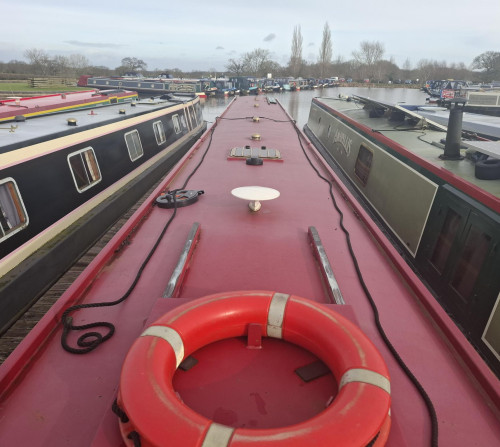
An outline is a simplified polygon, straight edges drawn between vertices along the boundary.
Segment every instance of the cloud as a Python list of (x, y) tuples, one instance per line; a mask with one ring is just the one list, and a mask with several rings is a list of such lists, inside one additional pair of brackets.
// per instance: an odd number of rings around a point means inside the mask
[(263, 40), (263, 41), (268, 42), (269, 42), (275, 39), (276, 38), (276, 34), (272, 33), (268, 34)]
[(103, 48), (120, 48), (126, 46), (121, 44), (106, 43), (84, 42), (79, 41), (75, 40), (71, 40), (67, 41), (63, 41), (68, 44), (82, 47)]
[(218, 46), (217, 45), (216, 50), (224, 50), (224, 47), (220, 46)]
[(311, 47), (315, 45), (315, 43), (314, 42), (310, 42), (308, 45), (308, 47)]

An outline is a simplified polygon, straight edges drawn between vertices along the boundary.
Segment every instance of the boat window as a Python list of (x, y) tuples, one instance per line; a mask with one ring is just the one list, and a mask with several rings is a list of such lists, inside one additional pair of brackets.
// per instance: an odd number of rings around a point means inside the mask
[(371, 151), (361, 144), (358, 154), (355, 165), (355, 173), (361, 181), (363, 185), (366, 185), (368, 180), (369, 175), (372, 163), (373, 155), (372, 151)]
[(194, 127), (193, 120), (192, 116), (189, 109), (185, 109), (185, 114), (186, 120), (188, 124), (188, 129), (192, 129)]
[(430, 261), (438, 271), (438, 272), (442, 274), (445, 266), (458, 230), (460, 228), (461, 216), (451, 209), (448, 209), (447, 214), (445, 219)]
[(457, 267), (454, 273), (451, 283), (455, 290), (464, 298), (468, 298), (472, 293), (474, 285), (487, 255), (491, 240), (491, 237), (474, 226), (470, 226), (463, 250), (458, 261)]
[(180, 119), (182, 127), (182, 128), (187, 129), (187, 127), (188, 129), (187, 122), (185, 114), (185, 110), (184, 113), (180, 115)]
[(197, 121), (195, 112), (193, 107), (191, 105), (188, 109), (191, 117), (191, 120), (194, 128), (197, 124)]
[(174, 125), (174, 129), (175, 133), (180, 133), (181, 131), (180, 123), (179, 120), (179, 116), (177, 115), (173, 115), (172, 120)]
[(153, 123), (153, 126), (157, 143), (159, 145), (160, 145), (166, 142), (166, 136), (163, 124), (161, 121), (157, 121)]
[(26, 227), (28, 223), (28, 217), (16, 183), (12, 178), (6, 178), (1, 180), (0, 181), (0, 241), (4, 240)]
[(74, 153), (73, 153), (68, 156), (68, 161), (70, 168), (76, 187), (79, 192), (82, 192), (88, 189), (95, 184), (101, 181), (101, 175), (95, 155), (94, 150), (90, 147), (89, 147)]
[(143, 155), (143, 150), (139, 134), (137, 130), (135, 130), (125, 134), (125, 139), (129, 154), (132, 161), (134, 161), (139, 158)]

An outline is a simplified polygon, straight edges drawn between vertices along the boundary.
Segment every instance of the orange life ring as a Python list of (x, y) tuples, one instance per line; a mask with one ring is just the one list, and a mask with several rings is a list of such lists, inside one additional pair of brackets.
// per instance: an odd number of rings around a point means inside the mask
[[(142, 446), (176, 446), (285, 447), (314, 446), (383, 446), (389, 434), (390, 420), (390, 383), (387, 368), (380, 354), (368, 338), (350, 321), (324, 306), (301, 297), (266, 291), (241, 291), (211, 295), (180, 306), (167, 313), (144, 331), (131, 347), (122, 368), (117, 404), (127, 414), (129, 422), (119, 422), (124, 442), (131, 447), (133, 442), (127, 437), (132, 431), (138, 432)], [(223, 339), (247, 335), (248, 323), (258, 323), (264, 328), (265, 336), (284, 339), (312, 352), (330, 368), (339, 385), (338, 395), (326, 409), (309, 420), (287, 427), (267, 429), (234, 428), (218, 424), (199, 414), (180, 401), (172, 385), (172, 379), (177, 367), (186, 356), (207, 345)]]

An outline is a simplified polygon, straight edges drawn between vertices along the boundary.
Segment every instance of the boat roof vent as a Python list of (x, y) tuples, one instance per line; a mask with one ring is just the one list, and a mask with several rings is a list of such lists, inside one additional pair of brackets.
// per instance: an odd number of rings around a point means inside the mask
[(281, 154), (279, 150), (271, 148), (267, 148), (266, 146), (256, 147), (252, 147), (248, 145), (244, 147), (238, 147), (232, 148), (229, 154), (228, 159), (239, 159), (258, 158), (272, 160), (282, 160)]
[(272, 200), (280, 196), (280, 192), (277, 190), (272, 188), (257, 186), (246, 186), (242, 187), (236, 188), (231, 191), (232, 196), (249, 201), (248, 207), (254, 212), (259, 211), (262, 206), (260, 202), (267, 200)]

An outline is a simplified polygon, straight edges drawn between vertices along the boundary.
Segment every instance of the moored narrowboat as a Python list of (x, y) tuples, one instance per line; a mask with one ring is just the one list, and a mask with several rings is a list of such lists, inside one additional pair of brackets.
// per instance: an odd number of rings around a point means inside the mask
[(89, 110), (87, 101), (82, 101), (80, 111), (74, 106), (70, 111), (38, 116), (27, 120), (19, 114), (13, 122), (4, 124), (1, 130), (0, 165), (0, 272), (2, 279), (0, 286), (0, 332), (4, 331), (23, 312), (122, 214), (177, 162), (205, 127), (198, 98), (177, 98), (173, 96), (121, 103), (113, 101), (107, 105), (99, 103)]
[(50, 114), (59, 113), (64, 113), (77, 110), (92, 109), (113, 104), (127, 103), (139, 99), (136, 92), (118, 89), (119, 90), (91, 90), (53, 94), (29, 97), (13, 97), (0, 100), (0, 122), (17, 121)]
[(498, 445), (500, 438), (498, 380), (447, 315), (435, 302), (434, 298), (278, 102), (249, 96), (238, 97), (189, 151), (0, 368), (0, 445), (69, 445), (74, 446), (265, 447), (404, 446)]
[(466, 111), (477, 114), (486, 115), (490, 115), (500, 117), (500, 89), (487, 90), (479, 91), (467, 91), (466, 94), (467, 102), (465, 108)]
[(500, 143), (479, 138), (472, 132), (462, 132), (464, 101), (457, 100), (449, 113), (450, 119), (448, 126), (434, 122), (431, 115), (424, 116), (398, 105), (392, 106), (361, 97), (317, 98), (313, 100), (306, 131), (326, 158), (342, 175), (345, 181), (384, 229), (407, 261), (422, 276), (437, 300), (488, 363), (496, 375), (500, 376), (500, 292), (500, 253), (498, 249), (500, 242)]
[(85, 86), (93, 88), (104, 89), (116, 88), (133, 90), (142, 93), (157, 95), (170, 93), (180, 95), (195, 95), (203, 98), (207, 98), (207, 92), (211, 92), (215, 87), (213, 81), (209, 79), (179, 79), (162, 77), (158, 78), (153, 78), (139, 77), (135, 78), (131, 77), (95, 77), (87, 75), (82, 75), (78, 82), (78, 86)]

